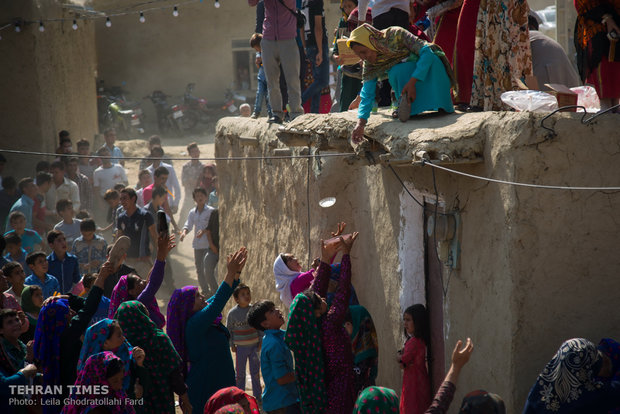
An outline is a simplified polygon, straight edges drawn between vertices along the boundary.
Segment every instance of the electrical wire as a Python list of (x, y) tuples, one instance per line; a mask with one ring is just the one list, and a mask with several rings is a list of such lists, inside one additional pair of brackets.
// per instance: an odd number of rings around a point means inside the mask
[(428, 165), (434, 168), (446, 171), (455, 174), (483, 181), (491, 182), (508, 185), (526, 187), (531, 188), (544, 189), (578, 191), (578, 190), (589, 191), (620, 191), (620, 187), (595, 187), (573, 186), (543, 185), (508, 181), (479, 176), (455, 170), (427, 161), (425, 162), (420, 162), (419, 165)]
[[(212, 161), (236, 161), (257, 160), (290, 159), (310, 159), (318, 156), (310, 154), (308, 155), (258, 156), (238, 157), (203, 157), (197, 158), (197, 160)], [(0, 153), (6, 153), (24, 155), (51, 156), (56, 158), (60, 157), (73, 158), (89, 158), (112, 159), (119, 158), (112, 156), (84, 155), (76, 154), (62, 154), (42, 152), (0, 149)], [(358, 154), (352, 153), (323, 153), (318, 157), (342, 157), (355, 156)], [(123, 159), (128, 160), (159, 160), (162, 158), (144, 157), (138, 157), (124, 156)], [(194, 158), (188, 157), (172, 157), (166, 159), (176, 161), (190, 161)]]
[[(83, 21), (103, 19), (128, 15), (137, 15), (141, 13), (178, 8), (185, 5), (197, 3), (202, 3), (202, 0), (189, 0), (181, 1), (177, 3), (169, 5), (136, 10), (126, 11), (132, 9), (151, 4), (159, 3), (167, 0), (155, 0), (133, 4), (135, 5), (126, 6), (121, 9), (117, 9), (106, 11), (99, 11), (92, 9), (82, 9), (84, 10), (69, 8), (65, 10), (78, 15), (76, 17), (66, 18), (53, 18), (33, 20), (22, 20), (14, 19), (13, 21), (0, 26), (0, 31), (4, 30), (17, 24), (21, 26), (32, 24), (36, 24), (52, 22), (71, 22), (74, 20), (79, 20)], [(98, 15), (80, 15), (80, 13), (98, 13)]]
[(392, 165), (388, 164), (388, 166), (401, 185), (408, 194), (419, 206), (423, 208), (425, 207), (423, 203), (418, 200), (409, 190), (406, 186), (403, 181), (393, 168)]
[(433, 185), (435, 196), (434, 218), (433, 227), (433, 243), (436, 256), (439, 267), (440, 280), (442, 287), (442, 289), (444, 300), (447, 296), (449, 286), (450, 278), (452, 273), (451, 269), (448, 275), (447, 281), (444, 285), (443, 271), (444, 265), (439, 256), (439, 253), (437, 249), (436, 230), (439, 206), (439, 196), (437, 184), (436, 179), (435, 170), (431, 168), (432, 174)]

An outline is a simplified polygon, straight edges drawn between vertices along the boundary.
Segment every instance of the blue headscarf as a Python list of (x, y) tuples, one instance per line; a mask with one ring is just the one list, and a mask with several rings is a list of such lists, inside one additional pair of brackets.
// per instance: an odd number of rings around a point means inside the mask
[[(104, 319), (89, 327), (86, 331), (77, 366), (77, 371), (82, 371), (88, 358), (93, 355), (104, 352), (103, 346), (110, 333), (110, 326), (114, 321), (110, 319)], [(126, 339), (123, 344), (118, 349), (111, 351), (123, 361), (125, 374), (123, 382), (123, 389), (128, 390), (130, 383), (130, 372), (132, 353), (132, 347)]]
[(608, 384), (596, 377), (602, 365), (602, 359), (596, 346), (587, 339), (575, 338), (564, 342), (555, 355), (539, 375), (528, 396), (523, 414), (557, 414), (583, 412), (608, 412), (600, 409), (607, 404)]
[(58, 385), (60, 381), (60, 343), (62, 334), (68, 326), (67, 318), (66, 317), (69, 313), (69, 305), (67, 299), (55, 299), (44, 306), (41, 310), (38, 317), (34, 341), (34, 358), (40, 360), (43, 370), (43, 385)]

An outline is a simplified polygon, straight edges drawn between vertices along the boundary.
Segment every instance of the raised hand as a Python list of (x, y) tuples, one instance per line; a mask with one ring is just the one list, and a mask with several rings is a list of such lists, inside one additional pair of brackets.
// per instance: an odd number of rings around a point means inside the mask
[(245, 247), (241, 247), (240, 249), (233, 254), (228, 255), (227, 260), (227, 265), (228, 273), (235, 275), (235, 279), (238, 279), (246, 263), (247, 257), (247, 250)]
[(114, 268), (114, 264), (109, 261), (106, 261), (102, 266), (99, 272), (98, 277), (100, 277), (104, 279), (105, 280), (109, 276), (115, 272)]
[(175, 241), (175, 235), (173, 234), (168, 235), (164, 234), (159, 234), (157, 242), (157, 260), (161, 261), (165, 261), (170, 251), (176, 246)]
[(142, 367), (145, 359), (145, 352), (142, 348), (135, 346), (132, 350), (132, 355), (138, 366)]
[(467, 338), (465, 346), (461, 349), (460, 349), (463, 343), (461, 340), (457, 341), (454, 349), (452, 355), (452, 363), (454, 367), (459, 369), (463, 367), (469, 360), (473, 352), (474, 345), (470, 338)]
[(345, 238), (341, 236), (340, 237), (339, 236), (342, 247), (343, 254), (349, 254), (353, 246), (353, 245), (359, 234), (358, 232), (354, 232), (350, 237)]
[(338, 240), (327, 243), (323, 240), (321, 240), (321, 261), (325, 263), (330, 264), (333, 260), (337, 253), (341, 250), (342, 246), (342, 241)]
[(336, 237), (340, 236), (343, 232), (346, 226), (346, 223), (342, 222), (338, 222), (340, 223), (337, 223), (337, 230), (334, 234), (334, 232), (331, 232), (332, 237)]

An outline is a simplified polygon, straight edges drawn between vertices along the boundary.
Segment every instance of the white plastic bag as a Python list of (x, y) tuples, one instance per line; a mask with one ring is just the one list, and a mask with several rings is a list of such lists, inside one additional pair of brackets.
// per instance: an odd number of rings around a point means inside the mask
[[(583, 106), (586, 108), (586, 112), (600, 112), (600, 101), (595, 89), (590, 86), (580, 86), (576, 87), (570, 88), (570, 90), (578, 94), (578, 98), (577, 105)], [(582, 111), (579, 107), (577, 111)]]
[(502, 102), (518, 111), (545, 112), (551, 112), (558, 109), (558, 105), (557, 100), (554, 96), (544, 92), (532, 90), (522, 90), (518, 91), (509, 91), (502, 93), (501, 98)]

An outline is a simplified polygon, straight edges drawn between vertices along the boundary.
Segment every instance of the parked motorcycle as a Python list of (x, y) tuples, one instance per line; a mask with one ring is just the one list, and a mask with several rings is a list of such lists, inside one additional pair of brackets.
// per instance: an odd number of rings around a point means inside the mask
[(168, 104), (167, 98), (171, 97), (160, 90), (154, 90), (152, 94), (143, 98), (144, 99), (150, 99), (156, 109), (158, 128), (161, 133), (173, 132), (180, 133), (184, 130), (190, 129), (187, 124), (188, 117), (187, 119), (180, 104)]
[(231, 88), (227, 88), (225, 95), (224, 103), (221, 108), (223, 111), (227, 111), (232, 114), (236, 112), (241, 104), (246, 103), (247, 99), (245, 96), (233, 92)]
[(135, 136), (144, 133), (144, 115), (140, 103), (128, 101), (125, 97), (125, 94), (121, 87), (116, 87), (106, 88), (101, 80), (98, 86), (97, 104), (100, 131), (109, 128), (115, 128), (118, 134), (122, 136), (129, 137)]
[(189, 83), (186, 88), (183, 98), (184, 106), (184, 112), (191, 117), (197, 121), (195, 122), (207, 123), (212, 120), (212, 111), (208, 108), (206, 99), (193, 96), (192, 93), (195, 87), (195, 83)]

